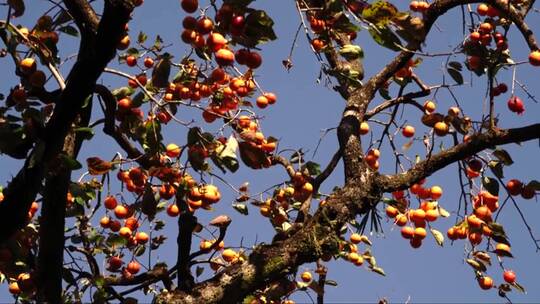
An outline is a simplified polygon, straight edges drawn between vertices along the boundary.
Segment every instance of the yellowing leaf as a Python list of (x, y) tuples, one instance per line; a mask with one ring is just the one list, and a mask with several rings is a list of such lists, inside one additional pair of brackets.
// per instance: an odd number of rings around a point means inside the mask
[(474, 269), (479, 271), (484, 272), (487, 270), (485, 265), (482, 263), (481, 263), (474, 259), (467, 259), (466, 262)]
[(383, 269), (379, 267), (373, 267), (370, 269), (374, 272), (383, 276), (387, 276), (386, 275)]
[(439, 211), (439, 215), (442, 217), (446, 217), (445, 218), (450, 216), (450, 213), (439, 205), (438, 207)]
[(87, 164), (89, 171), (90, 175), (102, 175), (107, 173), (111, 169), (113, 165), (111, 162), (105, 161), (97, 157), (91, 157), (87, 159)]
[(436, 241), (439, 246), (443, 246), (444, 240), (445, 239), (443, 234), (439, 231), (435, 229), (431, 228), (430, 230)]
[(382, 26), (387, 24), (395, 17), (398, 12), (398, 10), (394, 5), (389, 2), (383, 0), (379, 0), (366, 7), (362, 12), (362, 16), (367, 20), (377, 25)]

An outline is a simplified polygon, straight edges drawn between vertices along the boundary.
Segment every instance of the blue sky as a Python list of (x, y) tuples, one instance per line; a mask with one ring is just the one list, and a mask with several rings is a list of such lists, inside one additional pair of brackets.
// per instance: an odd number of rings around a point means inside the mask
[[(328, 277), (338, 282), (338, 287), (327, 287), (327, 302), (374, 302), (383, 297), (392, 302), (463, 302), (504, 302), (494, 290), (485, 292), (479, 289), (470, 267), (464, 263), (464, 242), (445, 243), (444, 248), (438, 247), (429, 235), (420, 249), (412, 249), (406, 240), (401, 238), (398, 229), (384, 219), (383, 223), (384, 235), (370, 236), (374, 244), (372, 250), (379, 264), (387, 273), (386, 277), (379, 276), (362, 267), (356, 267), (345, 261), (330, 262)], [(254, 2), (253, 7), (265, 9), (275, 21), (275, 30), (279, 39), (263, 46), (264, 63), (256, 72), (258, 80), (265, 90), (274, 92), (279, 96), (276, 104), (258, 112), (266, 118), (261, 122), (264, 133), (280, 139), (280, 148), (303, 149), (311, 156), (324, 129), (337, 127), (344, 103), (338, 94), (316, 81), (320, 68), (315, 56), (309, 51), (304, 34), (300, 34), (292, 59), (293, 67), (288, 73), (280, 63), (287, 58), (299, 21), (293, 1), (260, 1)], [(516, 271), (519, 283), (525, 286), (527, 294), (509, 293), (514, 302), (540, 302), (540, 289), (537, 289), (540, 270), (539, 256), (514, 207), (508, 204), (500, 217), (510, 239), (515, 259), (504, 259), (505, 266)], [(165, 42), (174, 44), (168, 51), (179, 59), (186, 51), (179, 39), (182, 18), (186, 15), (180, 8), (177, 0), (148, 1), (135, 11), (130, 27), (132, 40), (141, 29), (151, 37), (159, 33)], [(231, 206), (234, 196), (217, 180), (213, 180), (223, 191), (223, 198), (214, 211), (198, 213), (199, 221), (204, 223), (221, 213), (230, 215), (233, 221), (226, 240), (227, 246), (252, 245), (256, 240), (270, 243), (272, 227), (252, 206), (248, 216), (239, 215)], [(458, 8), (442, 18), (432, 30), (424, 51), (429, 52), (447, 51), (462, 39), (461, 16)], [(505, 176), (520, 178), (524, 180), (539, 179), (538, 141), (504, 147), (512, 154), (515, 164), (505, 170)], [(242, 166), (237, 173), (223, 176), (234, 186), (250, 181), (251, 192), (255, 193), (287, 179), (282, 168), (254, 171)], [(479, 120), (485, 95), (486, 80), (464, 72), (466, 85), (455, 90), (457, 98), (470, 116)], [(510, 93), (497, 98), (497, 111), (501, 116), (501, 127), (514, 127), (536, 122), (540, 114), (540, 106), (527, 97), (520, 89), (516, 88), (516, 94), (524, 100), (527, 111), (522, 117), (508, 111), (505, 104)], [(444, 192), (440, 202), (448, 211), (456, 211), (459, 195), (457, 168), (453, 165), (428, 178), (428, 185), (442, 184)], [(359, 33), (356, 43), (364, 47), (366, 76), (371, 76), (391, 58), (393, 52), (374, 44), (366, 30)], [(86, 143), (79, 159), (82, 164), (88, 156), (98, 156), (107, 159), (120, 150), (113, 141), (102, 134), (98, 127), (93, 141)], [(417, 72), (429, 86), (440, 83), (444, 67), (444, 56), (424, 60)], [(324, 166), (337, 149), (336, 132), (330, 132), (323, 140), (314, 160)], [(173, 220), (169, 220), (165, 233), (169, 237), (168, 245), (157, 252), (158, 259), (174, 264), (176, 228)], [(517, 70), (517, 79), (528, 87), (532, 93), (538, 95), (537, 80), (540, 70), (522, 64)], [(540, 209), (536, 201), (526, 201), (518, 198), (517, 202), (524, 212), (535, 234), (540, 236), (540, 225), (537, 219)], [(5, 185), (20, 167), (21, 163), (0, 155), (0, 184)], [(31, 27), (36, 16), (51, 5), (41, 0), (27, 5), (27, 15), (13, 21)], [(513, 57), (516, 61), (526, 60), (528, 52), (522, 39), (514, 29), (510, 33), (510, 46)], [(7, 57), (0, 60), (0, 67), (4, 72), (0, 89), (4, 93), (18, 82), (12, 76), (13, 64)], [(187, 129), (179, 124), (166, 129), (165, 142), (184, 143)], [(341, 164), (323, 186), (322, 193), (329, 193), (333, 187), (344, 182)], [(381, 172), (392, 173), (395, 167), (389, 148), (386, 144), (382, 150)], [(59, 45), (66, 47), (61, 53), (64, 57), (74, 53), (78, 45), (74, 38), (62, 34)], [(421, 126), (418, 113), (406, 109), (401, 119), (417, 126), (417, 135), (428, 131)], [(450, 94), (441, 91), (435, 98), (441, 110), (453, 105)], [(124, 86), (125, 80), (105, 74), (101, 82), (112, 87)], [(438, 220), (433, 226), (444, 232), (456, 221), (453, 215), (450, 219)], [(502, 282), (502, 271), (495, 264), (487, 273), (494, 278), (496, 284)], [(531, 13), (527, 20), (533, 29), (540, 27), (539, 13)], [(512, 70), (500, 72), (499, 80), (511, 84)], [(420, 140), (407, 153), (412, 157), (423, 150)], [(299, 302), (310, 302), (310, 298), (300, 291), (292, 298)], [(0, 301), (8, 301), (7, 284), (0, 287)], [(187, 121), (193, 112), (181, 110), (179, 117)], [(405, 144), (406, 140), (398, 135), (396, 139), (398, 146)], [(457, 55), (452, 60), (464, 62), (464, 55)], [(304, 265), (299, 268), (314, 270), (315, 265)], [(214, 130), (220, 126), (216, 123), (204, 128)], [(92, 121), (98, 119), (99, 111), (95, 111)], [(373, 104), (379, 104), (383, 100), (378, 96)], [(72, 179), (77, 179), (82, 172), (75, 172)], [(402, 10), (408, 3), (398, 3)], [(373, 127), (375, 134), (380, 133), (380, 129)], [(69, 63), (62, 69), (68, 72)], [(199, 113), (194, 118), (201, 121)], [(121, 70), (130, 71), (125, 65)]]

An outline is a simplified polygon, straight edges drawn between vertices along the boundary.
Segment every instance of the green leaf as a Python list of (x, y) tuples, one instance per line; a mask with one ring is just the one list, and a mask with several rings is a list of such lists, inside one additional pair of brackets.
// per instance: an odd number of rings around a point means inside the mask
[(137, 57), (141, 54), (137, 48), (132, 47), (126, 50), (126, 54), (131, 55)]
[(540, 191), (540, 182), (536, 180), (533, 180), (529, 182), (526, 186), (531, 188), (535, 190), (536, 191)]
[(107, 237), (106, 244), (111, 247), (122, 247), (127, 245), (128, 241), (127, 239), (119, 235), (115, 234), (111, 234), (108, 238)]
[(162, 230), (164, 227), (165, 226), (165, 222), (161, 220), (156, 220), (154, 226), (154, 230), (157, 231)]
[(67, 168), (71, 170), (77, 170), (82, 168), (82, 164), (75, 159), (67, 155), (63, 154), (61, 154), (61, 157), (62, 161)]
[(143, 245), (137, 245), (137, 248), (136, 246), (133, 252), (134, 255), (138, 257), (138, 256), (142, 256), (145, 252), (146, 251), (146, 247)]
[(448, 67), (449, 66), (454, 69), (458, 71), (462, 71), (462, 64), (460, 62), (454, 61), (452, 61), (448, 63)]
[(234, 203), (232, 206), (235, 210), (244, 215), (248, 215), (248, 209), (246, 205), (242, 203)]
[(486, 266), (482, 263), (475, 259), (467, 259), (466, 262), (474, 269), (478, 271), (484, 272), (487, 270)]
[(381, 97), (382, 97), (387, 100), (392, 99), (387, 88), (380, 88), (378, 91)]
[(59, 31), (71, 36), (78, 37), (79, 35), (78, 30), (74, 27), (70, 25), (68, 25), (58, 28)]
[(503, 166), (501, 162), (493, 160), (488, 163), (488, 166), (496, 177), (500, 178), (504, 178), (503, 170)]
[(112, 95), (118, 100), (128, 96), (131, 96), (135, 91), (134, 89), (128, 86), (124, 87), (123, 87), (116, 89), (112, 91)]
[(144, 32), (140, 31), (138, 35), (138, 36), (137, 40), (139, 44), (143, 44), (147, 39), (148, 37)]
[(348, 45), (344, 45), (339, 51), (339, 54), (343, 57), (348, 60), (353, 60), (364, 57), (364, 54), (362, 49), (360, 46), (356, 45), (346, 44)]
[(334, 286), (338, 286), (338, 283), (334, 280), (327, 280), (329, 279), (325, 280), (325, 284), (327, 285)]
[(153, 45), (152, 48), (158, 51), (161, 51), (162, 47), (163, 39), (158, 35), (157, 35)]
[(74, 131), (78, 134), (76, 135), (81, 135), (83, 139), (88, 140), (92, 139), (95, 133), (94, 132), (92, 128), (88, 127), (81, 127), (79, 128), (75, 128)]
[(64, 267), (63, 269), (62, 267), (62, 276), (63, 280), (70, 284), (76, 284), (76, 281), (73, 275), (69, 269)]
[(244, 34), (247, 39), (242, 40), (238, 41), (240, 43), (248, 47), (253, 47), (260, 44), (277, 39), (277, 37), (273, 29), (274, 21), (269, 17), (265, 11), (261, 10), (254, 10), (246, 16), (245, 21), (246, 24)]
[(401, 42), (399, 38), (395, 35), (389, 27), (385, 26), (377, 26), (376, 28), (370, 27), (368, 31), (374, 40), (378, 44), (394, 51), (400, 51)]
[(312, 161), (309, 161), (304, 164), (304, 168), (306, 168), (311, 176), (316, 176), (320, 174), (321, 173), (320, 164), (317, 163)]
[(198, 266), (196, 268), (196, 277), (198, 277), (203, 274), (204, 270), (204, 267)]
[(378, 26), (384, 26), (391, 22), (396, 15), (399, 11), (394, 5), (389, 2), (382, 0), (378, 0), (371, 4), (362, 11), (362, 16), (367, 20), (372, 23), (376, 24)]
[(464, 82), (463, 76), (459, 70), (452, 68), (448, 67), (450, 68), (447, 68), (447, 71), (452, 78), (457, 84), (462, 85)]
[(493, 155), (503, 162), (503, 164), (508, 166), (513, 164), (514, 163), (510, 155), (506, 150), (502, 149), (496, 149), (493, 153)]
[(498, 196), (499, 192), (499, 184), (497, 180), (496, 179), (485, 176), (484, 177), (482, 180), (482, 183), (484, 187), (487, 191), (493, 195)]

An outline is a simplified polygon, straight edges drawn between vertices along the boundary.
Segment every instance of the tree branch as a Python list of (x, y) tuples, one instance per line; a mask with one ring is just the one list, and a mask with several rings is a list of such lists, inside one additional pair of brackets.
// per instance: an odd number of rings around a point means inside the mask
[[(92, 94), (95, 84), (108, 62), (113, 58), (116, 52), (116, 45), (124, 34), (124, 29), (133, 6), (132, 2), (127, 0), (110, 0), (105, 2), (103, 17), (99, 25), (95, 44), (91, 45), (90, 55), (80, 57), (73, 67), (68, 77), (65, 90), (62, 91), (52, 116), (44, 131), (42, 140), (38, 142), (23, 167), (5, 190), (5, 199), (0, 206), (0, 243), (5, 241), (16, 231), (25, 225), (29, 207), (40, 189), (47, 168), (52, 160), (56, 159), (62, 148), (64, 140), (81, 109), (87, 97)], [(81, 54), (87, 50), (79, 50)]]
[(517, 143), (540, 138), (540, 124), (534, 124), (525, 127), (502, 130), (496, 130), (473, 135), (469, 142), (459, 144), (432, 156), (429, 158), (418, 163), (412, 168), (404, 173), (393, 175), (382, 175), (377, 178), (377, 184), (381, 191), (388, 192), (405, 189), (424, 178), (445, 167), (457, 161), (473, 155), (485, 149), (498, 145), (502, 145), (510, 143)]

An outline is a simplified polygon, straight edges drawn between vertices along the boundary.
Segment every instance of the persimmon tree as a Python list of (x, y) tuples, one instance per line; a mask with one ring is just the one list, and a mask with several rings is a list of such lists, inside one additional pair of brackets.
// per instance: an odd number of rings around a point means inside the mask
[[(482, 289), (496, 289), (502, 298), (512, 291), (525, 291), (503, 262), (512, 257), (511, 245), (498, 216), (504, 206), (522, 199), (535, 199), (540, 183), (531, 177), (505, 178), (502, 171), (514, 161), (503, 145), (540, 139), (540, 123), (505, 128), (503, 112), (509, 112), (518, 121), (525, 107), (537, 102), (526, 85), (514, 78), (507, 85), (497, 78), (527, 65), (540, 66), (540, 51), (534, 35), (525, 20), (535, 1), (521, 0), (458, 0), (412, 1), (408, 9), (384, 0), (366, 2), (354, 0), (296, 0), (299, 26), (290, 52), (313, 53), (322, 75), (345, 104), (339, 109), (341, 120), (335, 122), (338, 145), (332, 158), (323, 165), (307, 160), (300, 147), (279, 148), (278, 136), (263, 133), (263, 110), (282, 99), (257, 71), (264, 60), (264, 44), (277, 38), (273, 29), (274, 19), (251, 0), (180, 0), (183, 19), (178, 41), (165, 41), (156, 33), (131, 33), (129, 23), (137, 21), (137, 9), (144, 0), (105, 0), (102, 4), (84, 0), (51, 1), (51, 9), (40, 13), (34, 24), (17, 24), (17, 18), (35, 8), (25, 0), (8, 0), (4, 5), (4, 20), (0, 21), (3, 60), (11, 60), (17, 81), (5, 95), (0, 110), (0, 151), (5, 157), (24, 160), (22, 167), (0, 193), (0, 272), (11, 293), (23, 302), (137, 301), (130, 294), (140, 290), (159, 303), (294, 303), (288, 298), (299, 290), (311, 290), (323, 304), (326, 285), (336, 284), (326, 278), (328, 260), (341, 259), (384, 276), (385, 272), (375, 259), (377, 240), (367, 237), (367, 230), (381, 230), (383, 217), (401, 230), (401, 235), (416, 249), (431, 237), (437, 243), (465, 243), (466, 259)], [(201, 222), (200, 214), (212, 212), (214, 204), (231, 204), (226, 210), (265, 218), (275, 229), (273, 238), (249, 247), (228, 242), (227, 228), (236, 224), (225, 214)], [(448, 53), (430, 54), (421, 50), (435, 22), (449, 11), (462, 9), (463, 41)], [(456, 97), (452, 107), (441, 109), (437, 104), (437, 92), (463, 86), (467, 70), (475, 83), (469, 90), (487, 90), (483, 111), (468, 113)], [(378, 71), (364, 71), (362, 42), (356, 35), (363, 27), (380, 47), (392, 50), (395, 56)], [(462, 193), (450, 194), (457, 203), (438, 203), (444, 188), (425, 181), (429, 176), (450, 165), (456, 165)], [(92, 143), (94, 133), (101, 131), (117, 143), (118, 154), (78, 159), (82, 145)], [(415, 72), (423, 68), (422, 59), (444, 59), (444, 81), (432, 84)], [(268, 167), (282, 167), (285, 179), (261, 193), (251, 193), (249, 184), (261, 183)], [(530, 52), (528, 58), (512, 58), (507, 38), (512, 28)], [(326, 195), (319, 190), (342, 161), (345, 180)], [(253, 179), (242, 185), (232, 185), (224, 173), (234, 173), (242, 165), (253, 171)], [(76, 57), (64, 52), (58, 34), (75, 36), (80, 42)], [(155, 254), (172, 241), (178, 257), (173, 261), (158, 261)], [(393, 156), (395, 172), (378, 172), (381, 152)], [(172, 143), (164, 135), (164, 128), (173, 126), (186, 136), (183, 142)], [(184, 43), (191, 51), (176, 57), (168, 51), (173, 43)], [(113, 87), (100, 81), (105, 73), (121, 79), (125, 86)], [(177, 239), (163, 235), (163, 226), (176, 227)], [(296, 49), (296, 41), (306, 36), (310, 49)], [(308, 262), (316, 264), (314, 272), (298, 271)], [(220, 199), (226, 191), (237, 197), (232, 203)], [(414, 110), (415, 117), (403, 118), (402, 109)], [(282, 61), (286, 70), (294, 67), (293, 58)], [(71, 60), (72, 65), (65, 76), (62, 65)], [(395, 141), (402, 136), (408, 142), (401, 148)], [(501, 272), (501, 279), (489, 277), (488, 272)], [(528, 229), (536, 248), (540, 248), (532, 230)], [(409, 149), (413, 146), (421, 147), (416, 157)], [(83, 174), (76, 177), (71, 173), (82, 168)], [(206, 268), (206, 279), (197, 279)]]

